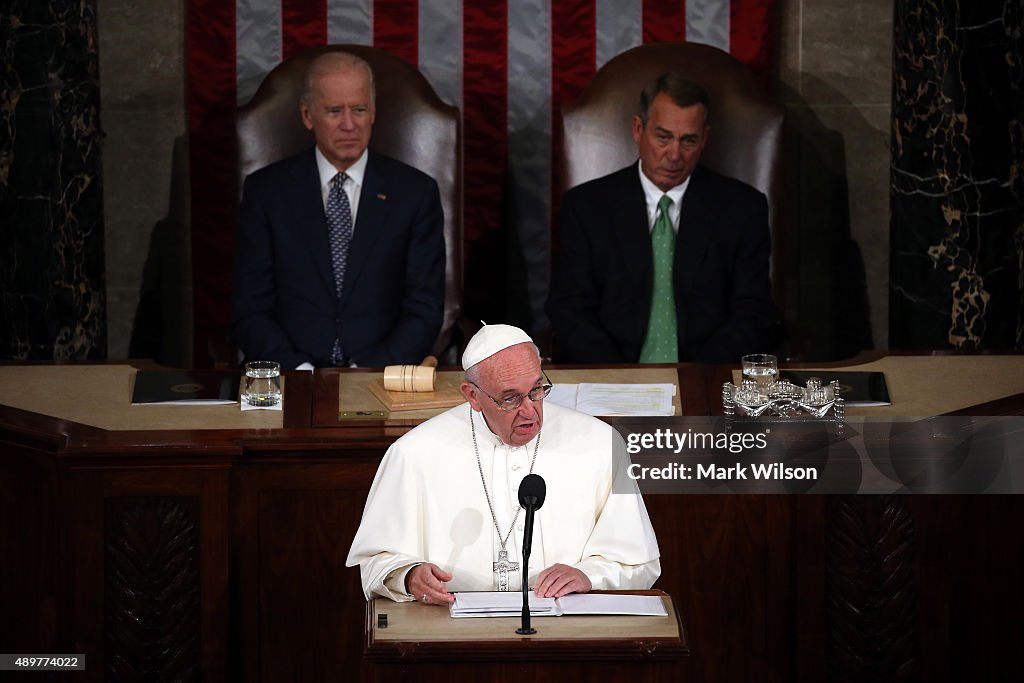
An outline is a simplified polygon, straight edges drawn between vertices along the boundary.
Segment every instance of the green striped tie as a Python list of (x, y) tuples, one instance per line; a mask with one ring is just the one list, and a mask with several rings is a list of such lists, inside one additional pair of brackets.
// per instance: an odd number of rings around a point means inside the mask
[(675, 236), (668, 213), (672, 201), (668, 195), (663, 195), (659, 202), (658, 213), (651, 234), (653, 257), (653, 286), (650, 317), (646, 336), (640, 355), (640, 363), (669, 363), (678, 361), (677, 325), (672, 276)]

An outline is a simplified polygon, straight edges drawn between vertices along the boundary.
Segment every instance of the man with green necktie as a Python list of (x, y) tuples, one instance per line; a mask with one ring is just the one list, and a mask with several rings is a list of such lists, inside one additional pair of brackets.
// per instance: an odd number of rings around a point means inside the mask
[(767, 200), (763, 194), (740, 181), (717, 174), (699, 163), (710, 133), (711, 100), (702, 86), (676, 73), (665, 73), (644, 87), (631, 131), (639, 153), (639, 163), (568, 190), (562, 199), (558, 254), (554, 263), (548, 309), (561, 362), (579, 363), (733, 362), (746, 353), (765, 351), (773, 346), (777, 320), (769, 278), (770, 239)]

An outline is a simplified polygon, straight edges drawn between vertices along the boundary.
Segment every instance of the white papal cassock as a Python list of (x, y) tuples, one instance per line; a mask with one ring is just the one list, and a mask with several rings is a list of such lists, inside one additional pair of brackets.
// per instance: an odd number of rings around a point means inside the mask
[[(484, 492), (471, 437), (469, 404), (462, 404), (420, 425), (394, 443), (383, 458), (370, 491), (360, 524), (347, 559), (347, 566), (360, 565), (362, 583), (367, 599), (375, 593), (397, 601), (411, 600), (402, 587), (403, 570), (419, 562), (430, 562), (453, 574), (447, 590), (497, 590), (493, 568), (500, 546)], [(586, 574), (596, 589), (648, 589), (660, 575), (659, 547), (642, 498), (625, 471), (627, 464), (619, 435), (606, 423), (578, 412), (546, 402), (534, 471), (546, 480), (547, 498), (536, 517), (529, 571), (531, 587), (540, 571), (557, 562), (576, 567)], [(490, 432), (480, 413), (473, 414), (483, 472), (503, 537), (519, 506), (517, 494), (520, 482), (528, 474), (537, 438), (520, 448), (508, 446)], [(523, 512), (507, 543), (510, 561), (521, 562)], [(510, 578), (510, 590), (520, 590), (520, 571)], [(618, 456), (613, 458), (613, 439), (619, 442)]]

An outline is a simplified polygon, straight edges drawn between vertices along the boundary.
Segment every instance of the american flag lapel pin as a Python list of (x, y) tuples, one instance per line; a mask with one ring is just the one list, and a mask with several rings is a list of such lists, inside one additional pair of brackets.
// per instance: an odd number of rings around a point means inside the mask
[(385, 194), (378, 194), (376, 195), (378, 199), (384, 201), (387, 199), (387, 195)]

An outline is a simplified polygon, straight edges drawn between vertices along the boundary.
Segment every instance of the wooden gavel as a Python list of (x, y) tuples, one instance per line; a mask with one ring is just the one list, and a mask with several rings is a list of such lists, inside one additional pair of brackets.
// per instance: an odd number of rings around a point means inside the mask
[(408, 392), (434, 392), (437, 361), (435, 356), (429, 355), (418, 365), (396, 365), (386, 366), (384, 370), (384, 387), (387, 391)]

